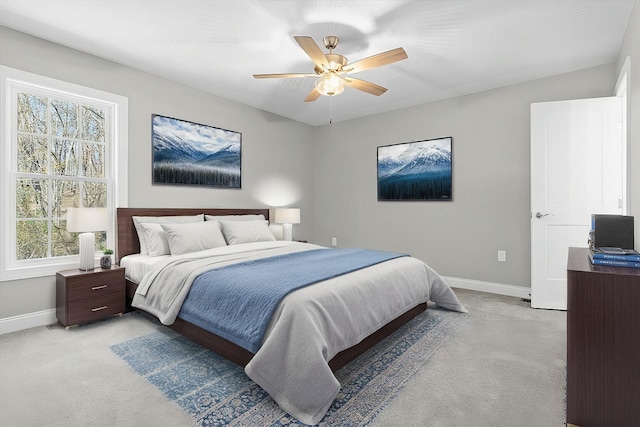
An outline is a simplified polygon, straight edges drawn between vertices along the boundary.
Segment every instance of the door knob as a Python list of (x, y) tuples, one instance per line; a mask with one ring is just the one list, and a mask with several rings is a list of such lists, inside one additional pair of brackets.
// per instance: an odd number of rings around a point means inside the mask
[(539, 219), (549, 215), (552, 215), (550, 214), (543, 214), (539, 212), (538, 211), (535, 215), (537, 219), (538, 218)]

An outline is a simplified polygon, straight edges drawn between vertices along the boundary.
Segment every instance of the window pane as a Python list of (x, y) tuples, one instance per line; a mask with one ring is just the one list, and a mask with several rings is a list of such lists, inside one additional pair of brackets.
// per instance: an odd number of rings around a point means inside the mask
[(18, 93), (18, 112), (17, 116), (18, 120), (18, 131), (25, 132), (43, 134), (47, 134), (47, 98), (23, 93)]
[(67, 139), (62, 139), (54, 138), (52, 143), (51, 156), (52, 174), (56, 175), (73, 176), (78, 176), (79, 166), (78, 144)]
[(87, 177), (104, 178), (104, 152), (105, 146), (102, 144), (83, 144), (83, 159), (82, 163), (83, 169), (83, 175)]
[(16, 233), (17, 239), (16, 246), (17, 260), (45, 258), (48, 253), (48, 220), (27, 220), (18, 220), (16, 223)]
[(82, 126), (83, 130), (81, 139), (98, 142), (104, 142), (105, 115), (103, 110), (96, 108), (83, 107), (83, 119)]
[(83, 188), (82, 207), (107, 207), (107, 183), (84, 182), (83, 184)]
[(51, 206), (52, 209), (51, 214), (52, 218), (64, 218), (68, 207), (78, 207), (80, 202), (79, 189), (79, 183), (75, 181), (63, 180), (53, 180), (52, 183)]
[(78, 105), (74, 103), (55, 100), (52, 100), (51, 105), (51, 125), (53, 134), (60, 137), (74, 138), (78, 138)]
[(62, 256), (77, 255), (79, 252), (79, 246), (78, 233), (71, 233), (66, 230), (66, 220), (53, 220), (51, 234), (52, 242), (52, 256)]
[[(96, 251), (100, 251), (101, 252), (105, 250), (103, 249), (107, 249), (106, 243), (106, 239), (107, 233), (103, 231), (103, 232), (95, 232)], [(112, 249), (114, 248), (109, 248)]]
[(16, 216), (19, 218), (48, 218), (47, 208), (48, 204), (48, 190), (47, 186), (48, 180), (40, 179), (23, 179), (17, 179), (16, 186)]
[(47, 174), (48, 169), (47, 164), (48, 147), (46, 138), (29, 135), (18, 135), (18, 172), (29, 173)]

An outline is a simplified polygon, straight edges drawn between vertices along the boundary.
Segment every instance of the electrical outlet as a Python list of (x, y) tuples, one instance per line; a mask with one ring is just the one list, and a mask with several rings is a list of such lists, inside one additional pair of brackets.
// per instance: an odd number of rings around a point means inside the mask
[(498, 261), (501, 262), (506, 262), (507, 260), (507, 254), (505, 250), (498, 250)]
[(337, 246), (337, 237), (332, 237), (332, 246)]

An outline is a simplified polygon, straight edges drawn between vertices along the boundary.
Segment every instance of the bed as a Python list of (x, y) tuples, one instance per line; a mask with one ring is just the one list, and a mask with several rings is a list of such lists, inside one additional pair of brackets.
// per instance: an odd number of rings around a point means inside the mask
[[(153, 315), (170, 328), (245, 368), (247, 375), (270, 394), (283, 409), (304, 423), (315, 424), (324, 416), (340, 387), (333, 373), (424, 310), (428, 300), (450, 310), (466, 312), (449, 286), (425, 264), (403, 254), (392, 254), (346, 249), (342, 252), (299, 242), (233, 240), (237, 231), (255, 226), (259, 235), (269, 218), (269, 209), (218, 209), (118, 208), (117, 213), (117, 258), (126, 268), (128, 305)], [(305, 270), (322, 270), (326, 277), (288, 292), (280, 302), (275, 302), (267, 323), (255, 327), (262, 335), (251, 334), (253, 325), (238, 332), (208, 327), (199, 317), (201, 312), (225, 317), (226, 303), (213, 307), (197, 294), (211, 286), (202, 284), (204, 277), (211, 274), (226, 282), (232, 282), (241, 275), (237, 269), (253, 268), (252, 278), (260, 276), (266, 285), (279, 281), (267, 277), (301, 277), (300, 265), (306, 265)], [(143, 250), (158, 256), (142, 256), (138, 231), (144, 218), (179, 217), (186, 220), (204, 215), (212, 223), (193, 225), (199, 229), (212, 226), (217, 221), (226, 240), (238, 244), (220, 245), (197, 252), (183, 251), (177, 231), (193, 226), (145, 224), (144, 234), (162, 229), (170, 239), (175, 236), (169, 255), (146, 246)], [(230, 318), (241, 312), (258, 313), (262, 307), (229, 311)], [(367, 258), (361, 266), (354, 267), (346, 258)], [(243, 291), (238, 303), (244, 304), (248, 294)], [(240, 218), (253, 218), (245, 223), (235, 222)], [(323, 265), (316, 257), (326, 258)]]

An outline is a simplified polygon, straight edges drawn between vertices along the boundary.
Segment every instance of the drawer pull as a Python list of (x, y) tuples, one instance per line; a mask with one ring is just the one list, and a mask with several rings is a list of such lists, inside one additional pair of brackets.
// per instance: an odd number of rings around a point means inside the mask
[(91, 311), (94, 312), (100, 311), (108, 308), (106, 307), (108, 306), (101, 306), (103, 307), (92, 308)]
[(97, 290), (104, 289), (108, 287), (108, 285), (104, 284), (104, 285), (92, 287), (92, 290)]

